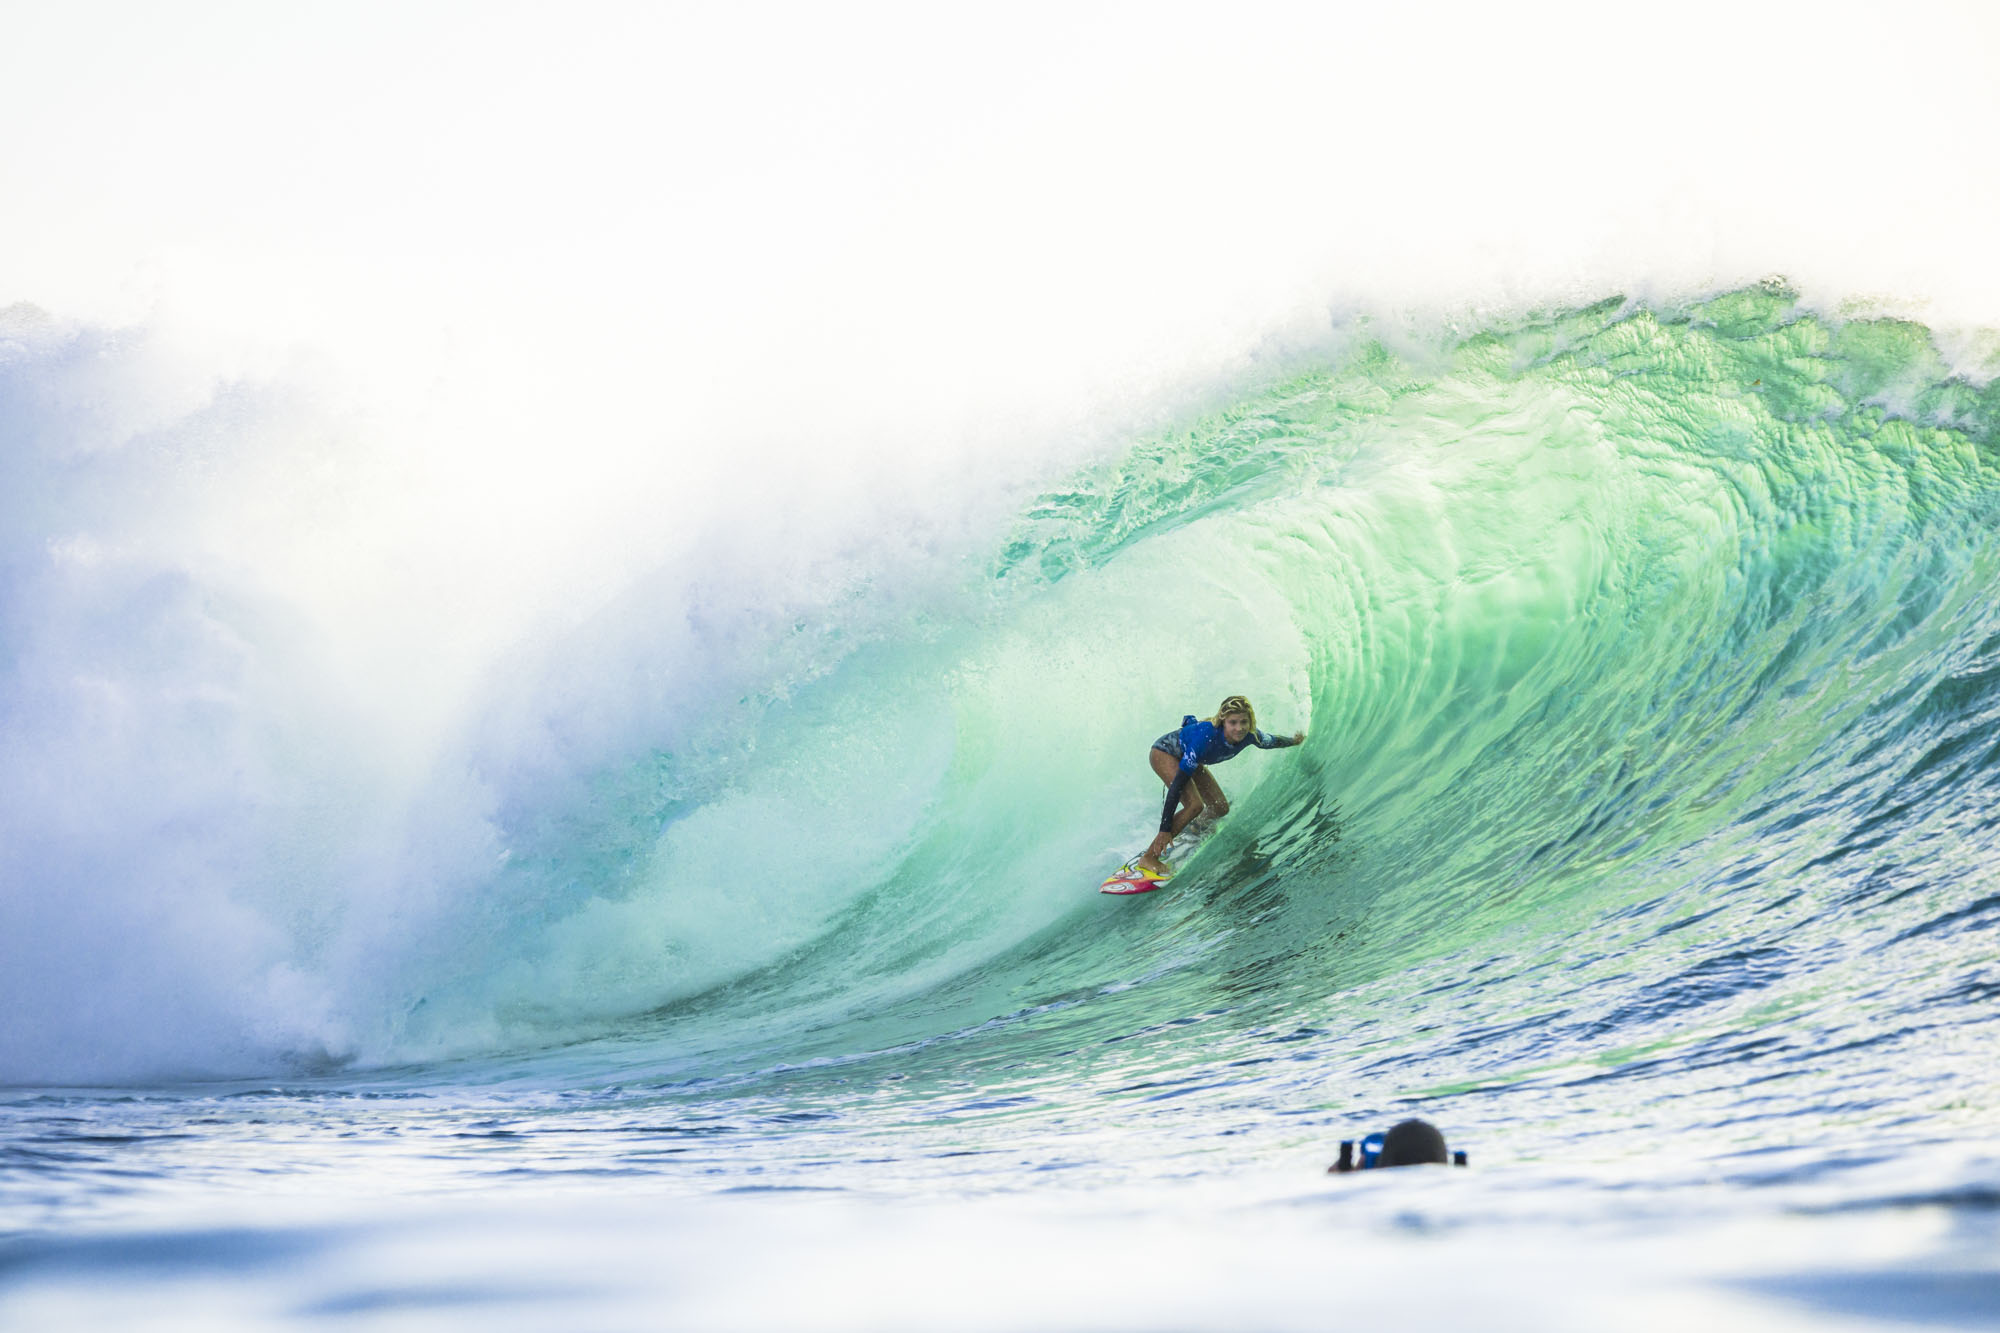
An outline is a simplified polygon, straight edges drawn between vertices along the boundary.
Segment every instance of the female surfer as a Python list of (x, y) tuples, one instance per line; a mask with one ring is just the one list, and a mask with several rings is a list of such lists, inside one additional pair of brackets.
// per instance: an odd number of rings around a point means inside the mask
[(1207, 766), (1231, 759), (1251, 744), (1263, 749), (1294, 746), (1306, 739), (1303, 730), (1288, 738), (1272, 736), (1257, 729), (1253, 707), (1243, 695), (1232, 695), (1224, 700), (1213, 717), (1201, 721), (1187, 714), (1180, 729), (1166, 733), (1154, 742), (1149, 753), (1150, 766), (1167, 788), (1159, 832), (1144, 854), (1131, 864), (1150, 878), (1165, 878), (1173, 873), (1158, 857), (1175, 837), (1207, 807), (1218, 818), (1228, 813), (1229, 803)]

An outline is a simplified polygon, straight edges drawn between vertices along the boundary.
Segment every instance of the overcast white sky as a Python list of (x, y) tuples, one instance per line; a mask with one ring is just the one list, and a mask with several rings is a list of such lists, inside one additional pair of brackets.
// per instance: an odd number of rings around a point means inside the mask
[(440, 328), (529, 310), (601, 345), (742, 355), (774, 329), (821, 353), (934, 354), (943, 338), (1036, 367), (1078, 355), (1115, 373), (1128, 362), (1105, 342), (1171, 346), (1224, 320), (1232, 337), (1293, 305), (1365, 297), (1444, 301), (1581, 284), (1719, 278), (1770, 267), (1863, 291), (1931, 298), (1949, 317), (2000, 320), (1994, 220), (2000, 217), (2000, 9), (1984, 4), (1460, 5), (1264, 7), (1238, 11), (1070, 7), (15, 3), (0, 48), (0, 296), (87, 318), (159, 316), (253, 336), (419, 347)]

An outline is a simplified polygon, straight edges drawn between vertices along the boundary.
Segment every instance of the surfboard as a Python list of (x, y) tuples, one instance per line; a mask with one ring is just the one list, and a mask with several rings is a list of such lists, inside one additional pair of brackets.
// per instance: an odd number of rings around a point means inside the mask
[(1172, 876), (1154, 876), (1137, 869), (1130, 863), (1126, 863), (1105, 880), (1099, 891), (1104, 894), (1127, 895), (1146, 893), (1167, 886)]

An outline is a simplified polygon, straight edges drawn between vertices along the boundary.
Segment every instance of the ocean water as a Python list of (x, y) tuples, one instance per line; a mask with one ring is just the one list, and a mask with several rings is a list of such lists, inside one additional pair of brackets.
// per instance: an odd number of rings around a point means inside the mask
[[(8, 1327), (1439, 1328), (2000, 1327), (2000, 363), (1906, 320), (1826, 314), (1776, 282), (1675, 306), (1622, 299), (1424, 334), (1365, 323), (1159, 428), (1095, 450), (957, 548), (880, 543), (754, 606), (721, 577), (664, 611), (641, 585), (515, 652), (421, 766), (370, 769), (283, 611), (193, 564), (150, 564), (140, 511), (97, 499), (104, 462), (86, 446), (11, 455), (0, 843), (0, 1322)], [(1309, 740), (1216, 769), (1233, 807), (1158, 894), (1114, 899), (1094, 890), (1158, 817), (1150, 740), (1241, 691), (1269, 729)], [(55, 438), (68, 420), (36, 386), (104, 348), (17, 330), (0, 384), (23, 438)], [(1471, 1165), (1328, 1177), (1338, 1143), (1415, 1114), (1435, 1122)], [(164, 483), (204, 486), (199, 430), (162, 454)]]

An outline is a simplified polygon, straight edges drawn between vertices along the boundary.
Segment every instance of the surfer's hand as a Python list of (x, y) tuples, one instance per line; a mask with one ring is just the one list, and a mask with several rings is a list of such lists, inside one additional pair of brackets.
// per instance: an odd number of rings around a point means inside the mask
[(1297, 731), (1292, 738), (1293, 745), (1301, 744), (1306, 738), (1306, 733), (1303, 731)]

